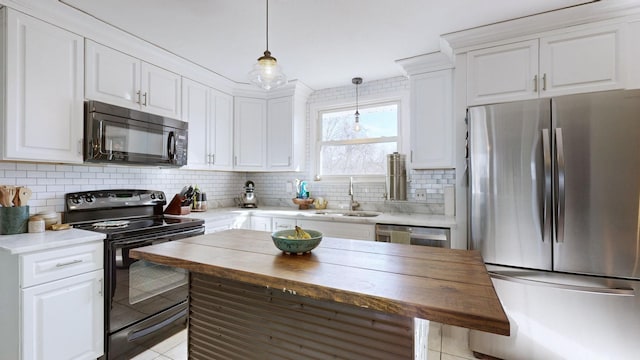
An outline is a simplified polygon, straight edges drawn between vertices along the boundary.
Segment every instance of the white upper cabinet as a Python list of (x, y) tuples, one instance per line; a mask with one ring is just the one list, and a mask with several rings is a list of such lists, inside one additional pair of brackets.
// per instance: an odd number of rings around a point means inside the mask
[(141, 62), (141, 85), (142, 109), (149, 112), (173, 118), (180, 119), (181, 95), (181, 76), (151, 64), (145, 62)]
[(2, 69), (0, 69), (0, 93), (5, 93), (0, 98), (6, 99), (5, 106), (1, 111), (2, 127), (2, 159), (53, 162), (81, 163), (83, 159), (82, 150), (83, 124), (83, 58), (84, 46), (82, 37), (24, 14), (4, 7), (0, 11), (0, 48)]
[(87, 39), (86, 44), (86, 51), (85, 98), (92, 100), (96, 100), (133, 109), (152, 113), (177, 119), (181, 117), (181, 76)]
[(293, 101), (292, 97), (284, 97), (282, 98), (272, 99), (268, 100), (267, 105), (268, 112), (267, 119), (267, 167), (272, 170), (283, 169), (287, 170), (291, 168), (294, 153), (293, 146), (294, 137), (292, 131), (294, 126), (293, 109)]
[(538, 75), (538, 39), (473, 51), (468, 53), (468, 67), (467, 96), (469, 105), (507, 101), (524, 100), (538, 97), (537, 79)]
[(588, 92), (623, 88), (622, 66), (623, 56), (621, 47), (622, 41), (622, 28), (619, 25), (573, 32), (554, 36), (540, 38), (540, 73), (542, 77), (541, 96), (554, 96), (582, 92)]
[(623, 76), (623, 38), (622, 25), (612, 25), (561, 33), (521, 42), (472, 51), (468, 52), (467, 85), (467, 104), (472, 105), (520, 100), (569, 94), (624, 88)]
[(182, 85), (183, 107), (183, 120), (189, 122), (188, 168), (205, 169), (231, 170), (233, 166), (232, 160), (233, 148), (232, 132), (233, 128), (233, 97), (194, 81), (185, 78)]
[(236, 97), (234, 103), (234, 169), (241, 170), (253, 170), (258, 171), (266, 169), (266, 148), (267, 138), (266, 133), (267, 115), (266, 100), (262, 99), (241, 97)]
[(411, 119), (410, 123), (411, 137), (410, 167), (416, 169), (450, 168), (454, 168), (453, 143), (453, 111), (452, 70), (449, 69), (414, 75), (410, 77), (411, 99)]
[(214, 132), (209, 134), (210, 146), (209, 144), (210, 154), (209, 160), (212, 168), (218, 170), (233, 170), (233, 164), (233, 98), (232, 96), (214, 89), (210, 89), (209, 98), (209, 109), (210, 119), (209, 118), (210, 129)]
[(182, 120), (188, 122), (188, 154), (187, 156), (189, 168), (207, 168), (209, 165), (208, 130), (208, 88), (204, 85), (185, 78), (182, 84), (182, 95), (183, 99)]

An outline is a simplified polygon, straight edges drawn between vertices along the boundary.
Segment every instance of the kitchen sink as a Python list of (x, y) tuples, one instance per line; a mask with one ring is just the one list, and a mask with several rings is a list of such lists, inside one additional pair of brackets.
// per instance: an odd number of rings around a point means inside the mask
[(345, 216), (352, 217), (376, 217), (380, 215), (381, 213), (376, 212), (362, 211), (347, 211), (343, 212), (337, 211), (322, 211), (318, 210), (320, 211), (316, 211), (316, 214), (321, 215)]

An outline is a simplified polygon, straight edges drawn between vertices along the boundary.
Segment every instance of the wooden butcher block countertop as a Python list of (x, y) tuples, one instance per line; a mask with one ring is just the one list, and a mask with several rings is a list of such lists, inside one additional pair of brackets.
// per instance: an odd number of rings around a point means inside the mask
[(479, 252), (473, 251), (329, 238), (324, 238), (318, 247), (309, 254), (299, 255), (286, 255), (275, 247), (268, 232), (235, 229), (131, 250), (132, 257), (218, 277), (277, 289), (304, 297), (353, 305), (408, 317), (420, 318), (457, 326), (505, 335), (509, 335), (509, 322), (494, 289)]

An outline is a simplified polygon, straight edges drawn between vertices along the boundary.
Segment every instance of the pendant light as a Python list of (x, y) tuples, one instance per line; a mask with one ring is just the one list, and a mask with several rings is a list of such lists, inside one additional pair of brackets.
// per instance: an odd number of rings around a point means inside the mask
[(279, 66), (275, 57), (271, 56), (271, 52), (268, 50), (269, 46), (269, 38), (268, 34), (269, 24), (268, 16), (269, 2), (266, 0), (266, 50), (264, 51), (264, 55), (258, 58), (258, 62), (254, 65), (253, 70), (248, 74), (250, 82), (266, 90), (269, 90), (280, 86), (286, 84), (287, 80), (285, 75), (283, 74), (280, 66)]
[(357, 86), (356, 87), (356, 110), (354, 116), (355, 116), (354, 131), (359, 132), (361, 129), (359, 121), (360, 114), (358, 110), (358, 99), (359, 95), (358, 90), (359, 85), (362, 83), (363, 79), (359, 77), (355, 77), (353, 78), (352, 79), (352, 83)]

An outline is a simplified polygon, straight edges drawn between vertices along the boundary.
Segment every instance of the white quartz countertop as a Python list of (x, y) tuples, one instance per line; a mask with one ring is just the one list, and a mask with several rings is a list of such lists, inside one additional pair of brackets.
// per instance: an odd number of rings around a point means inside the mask
[(264, 216), (313, 220), (345, 222), (364, 224), (387, 224), (417, 226), (432, 227), (456, 228), (455, 216), (436, 215), (412, 213), (388, 213), (372, 211), (362, 211), (367, 212), (379, 213), (380, 215), (373, 217), (343, 216), (339, 214), (347, 211), (330, 209), (326, 210), (317, 210), (313, 209), (305, 210), (299, 210), (294, 208), (272, 207), (264, 207), (249, 209), (237, 208), (222, 208), (210, 209), (204, 212), (192, 212), (186, 216), (210, 221), (244, 214), (254, 216)]
[(27, 233), (11, 235), (0, 235), (0, 251), (5, 251), (11, 254), (18, 254), (80, 244), (95, 241), (99, 241), (105, 239), (106, 235), (101, 233), (77, 229), (67, 229), (69, 230), (51, 231), (47, 231), (40, 233)]

